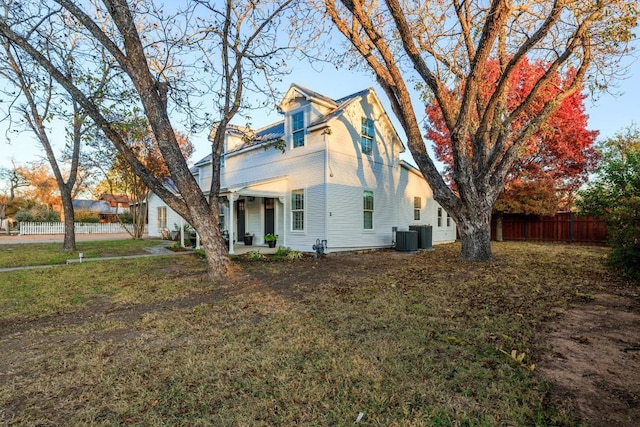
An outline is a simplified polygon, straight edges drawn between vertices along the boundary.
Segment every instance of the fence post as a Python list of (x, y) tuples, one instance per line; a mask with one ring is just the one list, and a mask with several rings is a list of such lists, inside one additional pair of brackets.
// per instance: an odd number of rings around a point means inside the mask
[(574, 241), (574, 221), (573, 212), (571, 211), (569, 211), (569, 239), (572, 244)]

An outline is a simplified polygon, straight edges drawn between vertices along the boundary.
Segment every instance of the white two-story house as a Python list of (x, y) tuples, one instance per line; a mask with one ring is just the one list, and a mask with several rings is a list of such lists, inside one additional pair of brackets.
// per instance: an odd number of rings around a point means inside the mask
[[(311, 251), (317, 239), (326, 240), (330, 252), (390, 247), (394, 238), (393, 228), (405, 230), (412, 225), (432, 225), (433, 244), (455, 241), (456, 235), (455, 223), (433, 199), (431, 189), (417, 169), (399, 158), (405, 148), (374, 90), (370, 88), (336, 100), (331, 99), (294, 83), (277, 107), (284, 120), (252, 132), (229, 126), (225, 140), (221, 172), (221, 196), (226, 202), (221, 205), (220, 225), (231, 237), (229, 251), (234, 254), (234, 245), (242, 244), (244, 234), (254, 235), (253, 245), (264, 245), (264, 234), (278, 234), (278, 245), (301, 251)], [(149, 202), (149, 236), (160, 236), (163, 228), (173, 229), (174, 224), (181, 224), (180, 218), (156, 196), (152, 195)], [(210, 187), (212, 171), (210, 155), (195, 163), (193, 171), (205, 194)], [(273, 146), (278, 141), (285, 152)]]

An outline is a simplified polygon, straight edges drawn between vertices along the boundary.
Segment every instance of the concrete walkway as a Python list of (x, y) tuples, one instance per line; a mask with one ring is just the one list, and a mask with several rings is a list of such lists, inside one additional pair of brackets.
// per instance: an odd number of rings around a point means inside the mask
[[(64, 235), (60, 234), (48, 235), (8, 235), (0, 232), (0, 244), (11, 244), (34, 243), (63, 243), (64, 239)], [(121, 233), (119, 234), (76, 234), (76, 241), (114, 240), (132, 239), (130, 235), (126, 233)]]
[[(158, 245), (145, 248), (148, 254), (128, 255), (109, 257), (83, 258), (76, 258), (68, 259), (66, 264), (56, 264), (0, 268), (0, 273), (25, 270), (49, 268), (84, 262), (90, 262), (123, 259), (130, 259), (164, 255), (169, 255), (192, 254), (192, 251), (173, 251), (165, 247), (175, 243), (175, 242), (167, 240), (160, 240)], [(4, 235), (0, 235), (0, 244), (50, 243), (63, 243), (63, 235), (32, 235), (24, 236), (14, 235), (10, 236)], [(81, 235), (76, 235), (76, 241), (115, 240), (129, 239), (132, 237), (127, 234), (83, 234)], [(240, 244), (234, 246), (235, 255), (240, 255), (245, 254), (251, 251), (258, 251), (263, 254), (274, 254), (278, 248), (270, 248), (267, 246), (247, 246)]]
[[(165, 247), (173, 242), (168, 241), (162, 241), (162, 243), (156, 246), (145, 248), (148, 254), (128, 255), (115, 256), (111, 257), (76, 258), (67, 259), (66, 264), (50, 264), (46, 265), (24, 266), (16, 267), (0, 268), (0, 273), (5, 272), (9, 272), (23, 270), (27, 270), (49, 268), (62, 266), (72, 264), (88, 262), (113, 260), (122, 259), (130, 259), (166, 255), (191, 254), (191, 251), (182, 251), (176, 252), (168, 249)], [(95, 239), (98, 240), (110, 240), (108, 239)], [(15, 242), (18, 243), (30, 243), (28, 242)], [(36, 243), (32, 241), (31, 243)]]
[[(65, 237), (61, 234), (49, 235), (8, 235), (0, 233), (0, 245), (5, 244), (40, 243), (63, 243)], [(76, 241), (118, 240), (132, 239), (130, 235), (125, 232), (120, 234), (76, 234)], [(240, 255), (245, 254), (251, 251), (258, 251), (264, 254), (274, 254), (278, 248), (270, 248), (266, 245), (245, 245), (237, 242), (234, 246), (235, 255)], [(176, 242), (152, 237), (144, 236), (143, 239), (156, 239), (163, 242), (167, 242), (165, 246)]]

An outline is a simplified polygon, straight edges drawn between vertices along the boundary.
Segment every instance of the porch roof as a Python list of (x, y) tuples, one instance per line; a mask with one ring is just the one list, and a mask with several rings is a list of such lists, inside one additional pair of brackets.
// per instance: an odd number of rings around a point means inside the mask
[(241, 196), (266, 197), (283, 197), (287, 194), (288, 182), (288, 176), (280, 176), (266, 179), (241, 183), (220, 189), (220, 196), (228, 196), (234, 194)]

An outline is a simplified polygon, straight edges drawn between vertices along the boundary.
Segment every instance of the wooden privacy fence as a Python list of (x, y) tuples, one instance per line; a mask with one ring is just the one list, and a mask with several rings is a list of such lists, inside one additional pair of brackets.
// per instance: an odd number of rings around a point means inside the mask
[[(503, 214), (502, 227), (503, 241), (532, 241), (595, 244), (607, 244), (607, 233), (604, 221), (598, 218), (578, 216), (571, 212), (567, 212), (551, 217), (517, 214)], [(491, 238), (495, 240), (496, 236), (496, 215), (492, 217), (491, 232)]]
[[(114, 234), (127, 233), (127, 230), (132, 231), (133, 224), (107, 223), (75, 223), (75, 232), (78, 234)], [(64, 234), (64, 223), (58, 222), (19, 222), (19, 235)], [(145, 225), (145, 233), (147, 231)]]

